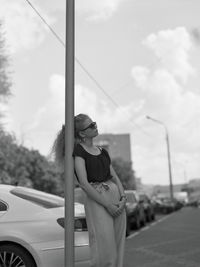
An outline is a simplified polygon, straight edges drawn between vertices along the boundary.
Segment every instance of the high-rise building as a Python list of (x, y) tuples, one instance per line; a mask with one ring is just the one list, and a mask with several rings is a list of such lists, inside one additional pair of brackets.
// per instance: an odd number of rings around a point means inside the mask
[[(128, 134), (99, 134), (94, 140), (94, 144), (98, 146), (98, 145), (106, 149), (108, 152), (112, 160), (117, 158), (121, 158), (124, 162), (129, 162), (130, 164), (132, 163), (131, 154), (131, 146), (130, 135)], [(126, 189), (135, 189), (136, 187), (134, 173), (132, 172), (131, 176), (129, 176), (130, 179), (128, 183), (126, 183)], [(131, 173), (127, 174), (130, 175), (130, 174)]]
[(94, 140), (95, 145), (98, 145), (105, 148), (109, 153), (109, 154), (112, 159), (117, 158), (121, 158), (125, 161), (131, 162), (131, 147), (130, 134), (99, 134)]

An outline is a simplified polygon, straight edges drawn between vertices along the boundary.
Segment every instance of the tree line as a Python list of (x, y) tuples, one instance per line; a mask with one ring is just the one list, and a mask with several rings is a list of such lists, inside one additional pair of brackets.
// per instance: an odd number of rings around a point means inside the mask
[[(4, 130), (0, 130), (0, 184), (8, 184), (31, 187), (40, 190), (50, 193), (56, 194), (62, 196), (64, 195), (64, 174), (57, 166), (55, 162), (50, 160), (46, 157), (40, 154), (38, 150), (30, 149), (18, 144), (15, 136), (5, 132)], [(134, 178), (134, 172), (131, 167), (131, 163), (125, 161), (120, 158), (112, 159), (112, 164), (122, 183), (125, 189), (135, 189)], [(79, 186), (76, 182), (74, 186)]]
[(59, 170), (53, 161), (49, 161), (46, 157), (41, 155), (38, 150), (29, 149), (21, 145), (18, 145), (15, 137), (12, 135), (2, 130), (0, 132), (0, 183), (24, 186), (31, 187), (47, 192), (59, 195), (63, 195), (63, 189), (64, 177), (63, 173)]

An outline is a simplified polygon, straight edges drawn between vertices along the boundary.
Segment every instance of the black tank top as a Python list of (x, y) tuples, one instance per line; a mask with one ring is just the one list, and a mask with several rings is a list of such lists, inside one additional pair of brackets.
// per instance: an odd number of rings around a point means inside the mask
[(89, 153), (79, 144), (77, 144), (74, 149), (73, 157), (80, 157), (84, 159), (86, 168), (88, 182), (104, 182), (112, 178), (110, 171), (110, 166), (111, 160), (109, 155), (107, 151), (103, 148), (99, 148), (100, 150), (100, 154), (98, 155), (93, 155)]

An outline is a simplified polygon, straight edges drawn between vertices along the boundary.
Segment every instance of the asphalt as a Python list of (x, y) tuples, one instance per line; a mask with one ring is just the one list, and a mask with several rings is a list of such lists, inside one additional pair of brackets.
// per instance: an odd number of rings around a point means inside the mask
[(195, 208), (187, 207), (158, 219), (152, 224), (151, 224), (137, 232), (133, 232), (126, 240), (124, 264), (124, 267), (200, 267), (200, 208)]

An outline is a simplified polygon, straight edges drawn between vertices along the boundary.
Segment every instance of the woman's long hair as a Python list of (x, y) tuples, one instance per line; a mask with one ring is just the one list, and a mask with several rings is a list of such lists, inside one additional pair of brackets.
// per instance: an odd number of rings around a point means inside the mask
[[(53, 144), (52, 151), (52, 153), (57, 164), (61, 166), (65, 165), (64, 164), (65, 152), (65, 125), (63, 125), (61, 130), (59, 131), (55, 140)], [(81, 129), (85, 128), (83, 124), (85, 120), (89, 118), (89, 116), (85, 114), (78, 114), (78, 115), (74, 117), (74, 145), (76, 145), (82, 141), (82, 138), (79, 133), (80, 133)]]
[(55, 161), (59, 166), (63, 166), (64, 164), (65, 148), (65, 125), (63, 125), (61, 130), (58, 132), (55, 140), (52, 147), (52, 153), (54, 157)]

